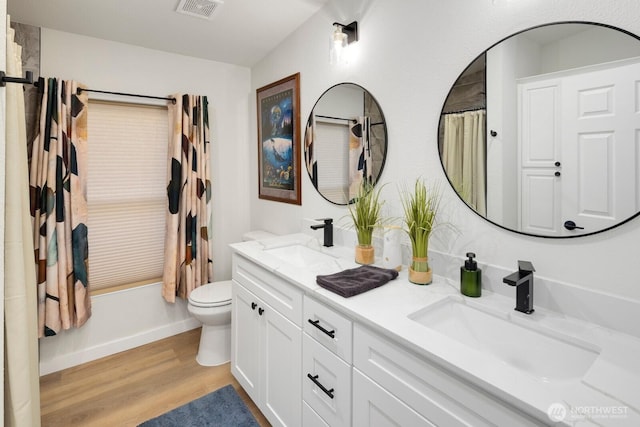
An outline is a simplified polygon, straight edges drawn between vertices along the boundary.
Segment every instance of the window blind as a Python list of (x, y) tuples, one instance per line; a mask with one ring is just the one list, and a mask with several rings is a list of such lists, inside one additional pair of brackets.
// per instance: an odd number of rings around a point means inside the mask
[(166, 107), (98, 101), (90, 101), (88, 119), (88, 151), (87, 184), (89, 263), (89, 285), (92, 292), (114, 287), (161, 278), (163, 270), (166, 192), (166, 177), (168, 142), (168, 117)]

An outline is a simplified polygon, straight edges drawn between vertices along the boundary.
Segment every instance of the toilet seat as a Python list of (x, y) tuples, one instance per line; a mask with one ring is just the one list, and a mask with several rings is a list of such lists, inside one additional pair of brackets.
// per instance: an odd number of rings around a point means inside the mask
[(190, 304), (196, 307), (216, 307), (228, 305), (231, 303), (231, 291), (232, 281), (223, 281), (210, 283), (199, 287), (195, 289), (191, 292), (188, 300)]

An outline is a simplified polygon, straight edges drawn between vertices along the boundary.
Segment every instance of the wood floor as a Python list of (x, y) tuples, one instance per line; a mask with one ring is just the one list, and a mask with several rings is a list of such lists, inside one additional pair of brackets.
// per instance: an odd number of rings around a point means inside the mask
[(195, 362), (200, 332), (200, 328), (108, 357), (41, 377), (41, 414), (43, 427), (102, 426), (114, 427), (134, 426), (229, 384), (233, 385), (261, 426), (269, 426), (268, 422), (233, 377), (228, 363), (218, 367), (202, 367)]

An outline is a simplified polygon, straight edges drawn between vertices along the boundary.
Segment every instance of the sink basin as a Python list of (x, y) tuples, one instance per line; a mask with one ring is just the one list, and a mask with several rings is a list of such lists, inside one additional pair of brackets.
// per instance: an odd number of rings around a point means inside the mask
[(265, 249), (264, 252), (275, 256), (290, 264), (303, 268), (309, 267), (315, 265), (335, 261), (334, 257), (300, 244), (295, 244), (293, 245), (279, 247), (271, 249)]
[(481, 352), (490, 354), (502, 362), (536, 377), (544, 382), (581, 379), (598, 356), (599, 352), (585, 343), (579, 343), (574, 339), (562, 339), (516, 323), (509, 319), (509, 314), (497, 315), (483, 309), (467, 305), (464, 301), (447, 298), (442, 301), (411, 314), (408, 317), (422, 325)]
[(291, 245), (273, 248), (264, 250), (264, 252), (274, 256), (286, 263), (316, 274), (330, 274), (338, 272), (348, 268), (352, 268), (356, 266), (353, 262), (347, 261), (308, 247), (300, 244)]

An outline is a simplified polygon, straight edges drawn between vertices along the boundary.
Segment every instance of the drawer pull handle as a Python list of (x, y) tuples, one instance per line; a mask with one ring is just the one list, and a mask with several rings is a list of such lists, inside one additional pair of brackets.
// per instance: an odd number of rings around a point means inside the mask
[(310, 319), (308, 319), (308, 322), (313, 325), (324, 333), (332, 338), (335, 338), (335, 330), (333, 330), (329, 331), (320, 325), (319, 324), (320, 321), (318, 320), (313, 321)]
[(328, 390), (316, 379), (318, 379), (318, 375), (313, 376), (309, 373), (308, 372), (307, 377), (317, 386), (328, 396), (332, 399), (334, 398), (334, 389), (332, 388)]
[(251, 306), (252, 310), (255, 310), (257, 306), (257, 303), (253, 302), (252, 301)]
[(265, 310), (261, 307), (259, 309), (258, 307), (258, 312), (260, 316), (262, 316)]

